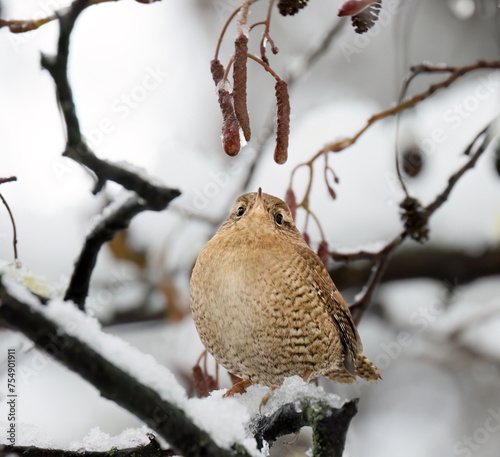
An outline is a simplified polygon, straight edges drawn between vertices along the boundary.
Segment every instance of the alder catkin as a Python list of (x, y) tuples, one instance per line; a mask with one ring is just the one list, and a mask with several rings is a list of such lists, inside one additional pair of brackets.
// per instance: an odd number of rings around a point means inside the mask
[(235, 47), (233, 69), (233, 94), (234, 108), (237, 119), (242, 130), (246, 141), (250, 141), (251, 133), (247, 102), (247, 65), (248, 43), (248, 37), (244, 35), (239, 35), (235, 41)]
[(211, 61), (210, 66), (212, 77), (216, 86), (217, 86), (222, 79), (223, 79), (225, 71), (223, 66), (218, 59), (215, 59)]
[(222, 132), (222, 142), (224, 151), (230, 156), (234, 156), (237, 155), (241, 147), (240, 142), (239, 125), (234, 111), (231, 94), (223, 87), (219, 87), (218, 94), (218, 99), (223, 117)]
[(289, 96), (286, 82), (280, 79), (276, 82), (275, 89), (277, 104), (277, 122), (276, 145), (274, 156), (275, 163), (282, 164), (286, 163), (288, 152), (288, 148), (290, 125), (290, 107)]

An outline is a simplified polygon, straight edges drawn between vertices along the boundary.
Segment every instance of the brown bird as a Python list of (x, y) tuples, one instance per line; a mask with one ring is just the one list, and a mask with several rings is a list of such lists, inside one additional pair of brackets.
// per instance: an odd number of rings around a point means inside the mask
[(227, 219), (199, 254), (191, 277), (190, 292), (193, 317), (202, 342), (217, 361), (231, 373), (243, 379), (242, 390), (253, 382), (270, 386), (280, 385), (286, 376), (297, 375), (313, 380), (320, 375), (336, 382), (346, 383), (353, 382), (358, 376), (369, 381), (380, 379), (379, 371), (362, 353), (361, 341), (347, 305), (332, 281), (322, 261), (308, 246), (297, 229), (288, 206), (280, 199), (264, 193), (259, 188), (258, 192), (244, 194), (237, 199)]

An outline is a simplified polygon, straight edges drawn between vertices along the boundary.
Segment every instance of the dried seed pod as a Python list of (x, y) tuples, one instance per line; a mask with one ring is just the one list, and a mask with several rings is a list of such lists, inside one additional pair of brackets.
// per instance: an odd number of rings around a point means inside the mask
[(277, 104), (277, 122), (276, 145), (274, 156), (275, 163), (282, 164), (287, 161), (290, 126), (290, 107), (289, 96), (286, 82), (280, 79), (276, 82), (275, 89)]
[(415, 177), (419, 175), (421, 171), (424, 164), (424, 158), (420, 149), (416, 147), (413, 147), (406, 150), (402, 155), (402, 167), (405, 174), (410, 177)]
[(240, 142), (239, 125), (234, 110), (231, 94), (223, 87), (219, 87), (218, 94), (218, 99), (223, 117), (222, 132), (222, 141), (224, 150), (229, 156), (233, 156), (237, 155), (241, 147)]
[(295, 221), (296, 216), (296, 212), (297, 206), (296, 198), (294, 192), (291, 187), (286, 190), (285, 201), (291, 211), (292, 217)]
[(325, 266), (326, 267), (327, 267), (329, 256), (328, 246), (327, 242), (324, 240), (319, 244), (317, 253), (320, 258)]
[(244, 35), (239, 35), (235, 41), (235, 48), (233, 68), (233, 94), (234, 108), (237, 119), (242, 130), (246, 141), (250, 141), (251, 133), (250, 124), (247, 106), (247, 64), (248, 42), (248, 37)]
[(215, 59), (211, 61), (210, 66), (212, 77), (216, 86), (217, 86), (222, 79), (223, 79), (225, 71), (223, 66), (218, 59)]
[(308, 0), (279, 0), (278, 5), (277, 4), (280, 14), (284, 16), (289, 15), (295, 15), (298, 11), (306, 6)]

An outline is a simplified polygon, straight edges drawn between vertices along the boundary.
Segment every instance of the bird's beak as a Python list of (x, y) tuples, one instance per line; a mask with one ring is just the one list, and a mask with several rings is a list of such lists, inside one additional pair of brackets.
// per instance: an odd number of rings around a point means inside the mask
[(262, 189), (259, 187), (256, 200), (254, 205), (252, 209), (256, 209), (260, 206), (261, 209), (265, 211), (264, 202), (262, 195)]

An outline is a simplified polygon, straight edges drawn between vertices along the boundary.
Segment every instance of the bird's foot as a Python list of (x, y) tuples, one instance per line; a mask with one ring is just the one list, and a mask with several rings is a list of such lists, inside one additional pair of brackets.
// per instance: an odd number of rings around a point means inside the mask
[(276, 385), (271, 385), (269, 389), (269, 392), (263, 397), (259, 406), (259, 414), (262, 415), (261, 409), (265, 406), (271, 397), (274, 390), (278, 388), (280, 386)]
[(252, 381), (248, 380), (244, 380), (242, 381), (237, 383), (233, 385), (233, 387), (228, 390), (223, 396), (223, 398), (226, 398), (234, 396), (236, 394), (241, 394), (246, 393), (246, 389), (250, 386), (252, 385)]

